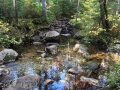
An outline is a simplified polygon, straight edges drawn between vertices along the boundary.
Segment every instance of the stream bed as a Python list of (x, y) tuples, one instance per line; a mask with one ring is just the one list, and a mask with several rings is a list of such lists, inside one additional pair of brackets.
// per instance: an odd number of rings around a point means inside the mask
[[(40, 45), (36, 46), (32, 44), (28, 44), (23, 46), (21, 46), (14, 48), (19, 54), (20, 57), (19, 58), (17, 61), (6, 64), (5, 65), (8, 70), (9, 68), (10, 73), (8, 76), (3, 79), (3, 81), (7, 83), (10, 82), (15, 79), (28, 75), (38, 74), (41, 78), (39, 85), (35, 88), (30, 90), (98, 90), (99, 86), (95, 85), (92, 86), (86, 85), (86, 87), (84, 87), (85, 83), (81, 82), (80, 81), (80, 76), (83, 76), (98, 80), (99, 79), (98, 77), (104, 73), (107, 69), (101, 69), (101, 66), (100, 66), (103, 60), (107, 60), (108, 64), (107, 63), (108, 66), (113, 63), (113, 60), (115, 60), (119, 58), (119, 57), (120, 56), (115, 53), (111, 53), (100, 51), (91, 46), (87, 46), (88, 49), (87, 50), (85, 45), (84, 47), (84, 44), (81, 44), (81, 50), (80, 48), (81, 53), (79, 52), (75, 52), (74, 53), (73, 48), (76, 43), (76, 40), (72, 39), (68, 40), (69, 39), (63, 39), (65, 40), (61, 40), (61, 42), (59, 46), (58, 53), (57, 55), (53, 55), (49, 54), (47, 56), (43, 57), (42, 56), (40, 53), (37, 53), (37, 50), (42, 50), (43, 52), (45, 47), (44, 45)], [(88, 57), (90, 54), (90, 59), (86, 58), (86, 54)], [(101, 83), (103, 84), (107, 83), (105, 82)], [(110, 61), (112, 58), (112, 62)], [(93, 53), (88, 53), (91, 52)]]

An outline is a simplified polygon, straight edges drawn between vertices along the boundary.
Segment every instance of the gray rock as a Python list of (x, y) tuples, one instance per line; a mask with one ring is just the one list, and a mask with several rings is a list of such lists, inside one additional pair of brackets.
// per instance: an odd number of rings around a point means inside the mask
[(115, 43), (117, 44), (110, 45), (107, 50), (107, 51), (112, 52), (118, 52), (119, 54), (120, 50), (120, 44), (119, 43)]
[(56, 37), (60, 35), (57, 31), (48, 31), (50, 32), (46, 32), (45, 38), (49, 38)]
[(5, 68), (1, 68), (0, 66), (0, 76), (5, 76), (9, 74), (11, 72), (7, 69)]
[(33, 36), (32, 39), (37, 42), (39, 42), (41, 40), (39, 36)]
[(65, 81), (69, 82), (73, 80), (74, 78), (74, 76), (70, 74), (67, 74), (65, 78)]
[(88, 82), (88, 83), (93, 85), (97, 85), (99, 82), (97, 79), (85, 77), (86, 76), (81, 76), (80, 79), (82, 82)]
[(55, 28), (55, 32), (56, 31), (60, 33), (62, 30), (62, 28)]
[(77, 68), (71, 68), (67, 71), (70, 73), (74, 75), (78, 74), (79, 73)]
[(46, 55), (46, 53), (42, 53), (41, 56), (42, 57), (44, 58)]
[(53, 74), (52, 77), (53, 80), (58, 81), (62, 78), (60, 78), (60, 73), (55, 73), (57, 74)]
[(56, 45), (51, 45), (46, 47), (46, 52), (51, 53), (49, 54), (56, 55), (58, 52), (58, 46)]
[(42, 44), (41, 42), (33, 42), (33, 45), (37, 45), (38, 46)]
[(94, 70), (98, 68), (98, 64), (96, 63), (90, 63), (88, 66), (88, 68)]
[(38, 87), (40, 82), (41, 78), (39, 75), (35, 74), (31, 75), (27, 75), (14, 80), (12, 83), (12, 84), (9, 85), (8, 88), (4, 89), (7, 90), (34, 90), (34, 88)]
[(66, 34), (60, 34), (65, 37), (70, 37), (72, 35), (68, 33)]
[(37, 53), (45, 53), (45, 51), (39, 50), (37, 50)]
[(6, 62), (15, 61), (15, 60), (18, 55), (18, 53), (12, 49), (5, 49), (1, 51), (0, 54), (0, 61)]

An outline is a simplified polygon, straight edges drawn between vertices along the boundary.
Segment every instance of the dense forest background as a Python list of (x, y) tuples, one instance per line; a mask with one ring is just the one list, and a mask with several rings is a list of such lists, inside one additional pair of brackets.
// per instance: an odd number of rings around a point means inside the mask
[(9, 47), (10, 44), (19, 44), (24, 40), (26, 36), (29, 38), (33, 35), (33, 32), (37, 29), (45, 26), (54, 21), (58, 20), (62, 18), (69, 18), (71, 23), (78, 30), (84, 32), (85, 37), (86, 35), (86, 40), (92, 43), (105, 45), (107, 46), (112, 42), (114, 42), (120, 39), (119, 35), (120, 25), (120, 0), (1, 0), (0, 3), (0, 45), (2, 46)]

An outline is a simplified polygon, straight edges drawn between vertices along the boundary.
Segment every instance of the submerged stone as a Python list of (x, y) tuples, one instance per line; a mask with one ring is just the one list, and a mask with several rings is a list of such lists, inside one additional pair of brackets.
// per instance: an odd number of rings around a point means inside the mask
[(11, 82), (13, 83), (9, 85), (8, 88), (4, 89), (7, 90), (32, 90), (37, 87), (38, 87), (39, 83), (40, 83), (41, 77), (39, 75), (35, 74), (31, 75), (27, 75), (16, 79)]
[(5, 68), (1, 68), (0, 66), (0, 76), (5, 76), (9, 74), (11, 72), (7, 69)]
[(93, 62), (94, 63), (90, 63), (88, 66), (88, 68), (94, 70), (98, 68), (98, 64)]

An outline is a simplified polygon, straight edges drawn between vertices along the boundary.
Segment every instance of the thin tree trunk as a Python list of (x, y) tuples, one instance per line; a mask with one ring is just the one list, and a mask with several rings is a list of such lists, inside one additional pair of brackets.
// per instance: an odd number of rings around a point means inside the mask
[(118, 4), (117, 8), (116, 15), (120, 13), (120, 0), (118, 0)]
[(108, 31), (109, 31), (110, 26), (109, 28), (108, 14), (107, 9), (106, 0), (99, 0), (100, 6), (100, 15), (101, 17), (102, 27)]
[(42, 0), (42, 9), (43, 15), (45, 19), (47, 18), (47, 14), (46, 5), (46, 0)]
[(15, 12), (15, 19), (17, 25), (18, 23), (18, 15), (17, 4), (17, 0), (13, 0), (13, 4)]
[(80, 0), (78, 0), (77, 10), (76, 15), (76, 23), (77, 21), (79, 9), (79, 6)]
[(3, 1), (3, 10), (2, 14), (5, 15), (5, 5), (4, 0)]

